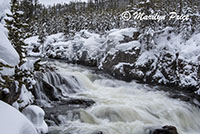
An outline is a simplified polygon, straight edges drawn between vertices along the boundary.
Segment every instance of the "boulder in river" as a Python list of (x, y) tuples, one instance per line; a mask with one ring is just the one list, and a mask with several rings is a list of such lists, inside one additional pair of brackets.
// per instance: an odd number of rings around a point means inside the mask
[(26, 107), (22, 112), (33, 124), (39, 133), (42, 134), (48, 133), (48, 127), (45, 121), (44, 122), (44, 117), (45, 113), (41, 108), (35, 105), (30, 105)]
[(176, 127), (172, 126), (163, 126), (162, 128), (154, 129), (154, 130), (149, 133), (151, 134), (178, 134)]

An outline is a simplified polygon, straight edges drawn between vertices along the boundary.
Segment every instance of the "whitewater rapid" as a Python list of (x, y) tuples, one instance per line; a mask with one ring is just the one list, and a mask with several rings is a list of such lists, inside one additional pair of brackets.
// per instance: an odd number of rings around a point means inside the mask
[(113, 79), (89, 69), (82, 67), (68, 64), (60, 62), (52, 62), (50, 66), (54, 66), (57, 68), (56, 72), (60, 74), (64, 77), (68, 78), (72, 76), (76, 78), (78, 82), (80, 87), (78, 92), (71, 95), (74, 97), (86, 98), (94, 100), (96, 103), (92, 106), (86, 109), (80, 109), (80, 118), (75, 120), (67, 120), (67, 117), (62, 117), (63, 121), (62, 125), (58, 126), (52, 126), (49, 128), (50, 132), (56, 131), (57, 134), (149, 134), (150, 130), (154, 128), (158, 128), (167, 125), (171, 125), (176, 127), (179, 134), (200, 134), (200, 110), (196, 107), (192, 105), (185, 102), (174, 99), (167, 97), (168, 93), (160, 91), (156, 91), (154, 87), (150, 87), (144, 84), (139, 84), (133, 81), (129, 83), (122, 81)]

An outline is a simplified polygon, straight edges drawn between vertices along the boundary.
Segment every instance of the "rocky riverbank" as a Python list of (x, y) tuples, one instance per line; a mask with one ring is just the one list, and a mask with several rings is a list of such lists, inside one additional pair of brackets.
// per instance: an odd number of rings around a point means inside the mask
[[(80, 64), (85, 66), (96, 67), (104, 72), (108, 73), (116, 78), (127, 81), (137, 80), (146, 83), (156, 85), (161, 85), (169, 87), (175, 92), (179, 92), (191, 97), (187, 98), (183, 97), (179, 98), (185, 98), (181, 100), (188, 100), (193, 103), (197, 104), (195, 100), (199, 100), (199, 95), (198, 97), (200, 81), (199, 77), (200, 75), (199, 60), (200, 54), (196, 51), (200, 50), (199, 45), (198, 38), (200, 34), (194, 34), (190, 39), (186, 40), (182, 39), (181, 34), (176, 34), (173, 32), (173, 28), (168, 27), (159, 32), (159, 33), (154, 40), (154, 43), (152, 47), (148, 49), (144, 48), (147, 47), (137, 39), (140, 35), (136, 28), (117, 29), (112, 30), (103, 35), (95, 34), (85, 30), (76, 33), (74, 37), (70, 40), (65, 40), (63, 33), (48, 36), (44, 45), (45, 53), (41, 53), (41, 47), (39, 43), (37, 43), (37, 36), (26, 39), (26, 43), (29, 44), (29, 56), (38, 56), (42, 55), (49, 58), (61, 59), (71, 63)], [(188, 99), (190, 98), (196, 98), (194, 100)], [(178, 95), (173, 95), (177, 97)]]

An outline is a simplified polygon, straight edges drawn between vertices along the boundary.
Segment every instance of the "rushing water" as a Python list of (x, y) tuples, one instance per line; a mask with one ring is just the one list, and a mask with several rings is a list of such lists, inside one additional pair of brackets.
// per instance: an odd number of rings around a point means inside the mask
[(175, 126), (180, 134), (200, 134), (200, 110), (197, 108), (185, 102), (169, 98), (165, 92), (158, 91), (143, 84), (138, 84), (134, 81), (129, 83), (117, 80), (111, 79), (107, 77), (100, 74), (97, 74), (90, 70), (82, 67), (59, 62), (51, 62), (52, 65), (57, 67), (57, 73), (61, 74), (63, 77), (70, 78), (76, 78), (79, 84), (79, 91), (71, 96), (93, 99), (96, 103), (94, 105), (86, 109), (80, 109), (80, 118), (73, 120), (69, 120), (63, 117), (63, 123), (59, 126), (54, 126), (50, 127), (50, 131), (55, 132), (58, 134), (149, 134), (150, 129), (160, 127), (166, 125), (171, 125)]

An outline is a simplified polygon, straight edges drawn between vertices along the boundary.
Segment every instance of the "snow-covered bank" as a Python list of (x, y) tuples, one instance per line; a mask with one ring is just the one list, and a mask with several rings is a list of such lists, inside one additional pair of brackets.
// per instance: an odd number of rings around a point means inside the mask
[[(200, 34), (198, 33), (193, 34), (190, 39), (185, 41), (182, 37), (181, 33), (176, 35), (173, 31), (173, 28), (168, 27), (160, 31), (159, 35), (154, 40), (154, 45), (152, 49), (148, 50), (143, 50), (143, 44), (137, 43), (134, 41), (129, 41), (120, 45), (124, 48), (127, 44), (132, 45), (132, 49), (120, 50), (115, 47), (114, 50), (108, 52), (102, 61), (101, 67), (105, 70), (112, 71), (113, 74), (123, 78), (127, 78), (127, 76), (130, 81), (132, 78), (136, 78), (145, 82), (147, 82), (167, 85), (176, 86), (187, 88), (193, 87), (198, 89), (199, 83), (199, 78), (198, 74), (199, 70), (199, 62), (200, 54), (198, 53), (200, 50), (199, 44)], [(132, 35), (128, 36), (131, 38)]]
[(2, 101), (0, 101), (0, 128), (1, 134), (43, 134), (48, 133), (48, 127), (45, 122), (44, 119), (44, 114), (45, 114), (43, 110), (37, 106), (32, 105), (30, 106), (29, 106), (23, 110), (23, 114), (11, 106)]
[(1, 134), (38, 134), (35, 128), (31, 122), (22, 114), (17, 110), (11, 106), (1, 101), (0, 102), (0, 128)]
[[(182, 34), (175, 34), (172, 27), (168, 27), (158, 32), (159, 34), (155, 36), (153, 49), (148, 50), (144, 49), (145, 46), (138, 40), (137, 29), (133, 28), (119, 29), (115, 29), (108, 31), (106, 35), (101, 35), (83, 30), (76, 33), (73, 39), (66, 41), (61, 33), (54, 35), (48, 36), (45, 45), (45, 55), (50, 58), (66, 59), (67, 60), (74, 63), (78, 63), (86, 65), (97, 66), (105, 71), (110, 73), (118, 78), (123, 79), (129, 81), (135, 79), (141, 80), (145, 82), (174, 86), (186, 88), (193, 88), (198, 89), (200, 83), (198, 74), (199, 72), (199, 61), (200, 55), (198, 52), (200, 51), (200, 47), (199, 41), (200, 37), (200, 33), (195, 33), (187, 40), (183, 39)], [(29, 55), (36, 55), (41, 53), (41, 51), (37, 51), (40, 53), (32, 53), (36, 49), (41, 50), (41, 46), (37, 42), (37, 37), (32, 37), (26, 40), (29, 45)]]

